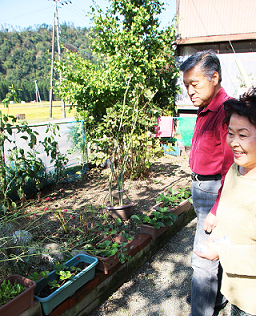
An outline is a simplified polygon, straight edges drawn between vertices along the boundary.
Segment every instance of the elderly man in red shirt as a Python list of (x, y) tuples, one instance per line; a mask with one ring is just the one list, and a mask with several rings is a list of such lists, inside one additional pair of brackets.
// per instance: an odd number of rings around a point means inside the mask
[[(192, 55), (180, 65), (180, 69), (183, 73), (183, 81), (193, 105), (198, 108), (197, 115), (197, 119), (194, 131), (189, 161), (192, 172), (192, 181), (191, 188), (193, 203), (197, 217), (197, 228), (194, 243), (194, 250), (201, 246), (203, 241), (207, 240), (209, 234), (216, 225), (216, 211), (219, 199), (221, 183), (233, 161), (233, 154), (226, 142), (226, 138), (228, 131), (226, 127), (224, 128), (222, 123), (225, 116), (223, 104), (229, 97), (221, 85), (222, 78), (220, 61), (213, 51), (202, 51)], [(191, 316), (210, 316), (217, 315), (218, 311), (225, 306), (226, 300), (220, 292), (221, 272), (221, 268), (218, 261), (211, 261), (200, 257), (193, 253), (191, 261), (193, 270), (193, 274), (191, 292), (191, 297), (187, 297), (187, 301), (191, 303)]]

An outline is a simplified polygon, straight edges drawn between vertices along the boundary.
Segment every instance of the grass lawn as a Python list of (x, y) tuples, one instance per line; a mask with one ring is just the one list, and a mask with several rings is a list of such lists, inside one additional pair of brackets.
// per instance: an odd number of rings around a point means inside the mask
[[(0, 104), (0, 110), (3, 114), (7, 114), (12, 115), (16, 117), (17, 114), (25, 114), (25, 120), (29, 123), (33, 123), (45, 121), (49, 121), (49, 101), (42, 101), (42, 107), (40, 103), (36, 104), (30, 103), (20, 104), (22, 103), (9, 104), (9, 112), (8, 114), (8, 109), (4, 107), (4, 106), (1, 102)], [(57, 119), (62, 118), (62, 112), (61, 101), (53, 101), (52, 112), (52, 119)], [(75, 115), (75, 110), (74, 107), (70, 113), (69, 111), (69, 107), (70, 106), (66, 105), (66, 117), (74, 117)]]

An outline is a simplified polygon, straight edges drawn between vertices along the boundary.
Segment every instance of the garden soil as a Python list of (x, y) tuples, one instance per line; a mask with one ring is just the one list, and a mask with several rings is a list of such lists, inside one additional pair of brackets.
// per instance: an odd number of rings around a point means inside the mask
[[(134, 211), (147, 212), (156, 204), (156, 199), (160, 193), (168, 194), (171, 187), (175, 191), (181, 188), (184, 188), (190, 185), (191, 180), (190, 176), (191, 172), (188, 162), (188, 154), (176, 157), (171, 155), (166, 155), (153, 161), (146, 179), (126, 180), (124, 187), (128, 194), (129, 199), (135, 203)], [(109, 202), (108, 195), (108, 182), (109, 168), (98, 170), (100, 169), (92, 168), (88, 171), (86, 171), (81, 180), (76, 181), (69, 183), (64, 183), (54, 186), (46, 187), (43, 191), (42, 196), (43, 202), (47, 196), (52, 198), (47, 204), (48, 208), (56, 209), (56, 207), (76, 209), (80, 209), (91, 204), (96, 208), (101, 208), (103, 204), (107, 206)]]
[[(96, 219), (95, 212), (108, 214), (104, 206), (109, 205), (108, 182), (110, 168), (103, 169), (91, 168), (82, 175), (82, 179), (74, 181), (70, 183), (60, 183), (56, 185), (46, 187), (42, 190), (40, 198), (34, 196), (28, 198), (24, 205), (24, 228), (27, 224), (27, 219), (33, 222), (33, 226), (37, 225), (36, 234), (42, 239), (51, 234), (57, 239), (61, 238), (65, 239), (69, 237), (79, 236), (79, 229), (85, 230), (87, 218), (89, 223)], [(135, 214), (149, 213), (153, 210), (152, 207), (156, 204), (156, 200), (160, 193), (168, 194), (171, 187), (175, 192), (179, 189), (191, 186), (190, 169), (188, 163), (188, 155), (177, 156), (166, 155), (153, 161), (146, 178), (142, 179), (131, 180), (127, 179), (124, 186), (130, 200), (135, 203), (132, 213)], [(59, 210), (61, 216), (63, 216), (72, 233), (64, 234), (60, 221), (56, 215)], [(128, 227), (128, 231), (136, 234), (140, 231), (133, 219), (125, 222)], [(94, 213), (89, 210), (94, 209)], [(19, 229), (23, 229), (22, 224)]]

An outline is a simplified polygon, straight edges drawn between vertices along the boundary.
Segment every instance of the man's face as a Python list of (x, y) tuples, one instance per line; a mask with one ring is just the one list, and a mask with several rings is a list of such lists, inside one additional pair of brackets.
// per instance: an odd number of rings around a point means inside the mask
[(205, 109), (215, 96), (217, 94), (216, 87), (218, 84), (218, 74), (219, 73), (215, 72), (210, 82), (202, 73), (200, 65), (198, 65), (193, 68), (184, 72), (183, 77), (183, 81), (186, 88), (189, 96), (192, 102), (195, 107), (205, 107)]

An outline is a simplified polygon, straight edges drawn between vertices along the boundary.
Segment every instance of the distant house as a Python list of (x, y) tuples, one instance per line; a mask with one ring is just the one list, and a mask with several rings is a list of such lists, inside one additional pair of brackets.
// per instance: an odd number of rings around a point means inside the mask
[[(256, 79), (256, 0), (176, 0), (176, 13), (179, 18), (177, 28), (177, 38), (176, 42), (177, 46), (178, 61), (181, 62), (194, 52), (207, 49), (211, 49), (215, 51), (220, 59), (222, 67), (222, 74), (223, 76), (222, 85), (230, 96), (236, 97), (241, 93), (244, 82), (235, 60), (240, 59), (251, 85), (256, 85)], [(180, 112), (187, 110), (191, 112), (194, 110), (183, 86), (183, 91), (178, 97), (176, 103)]]

